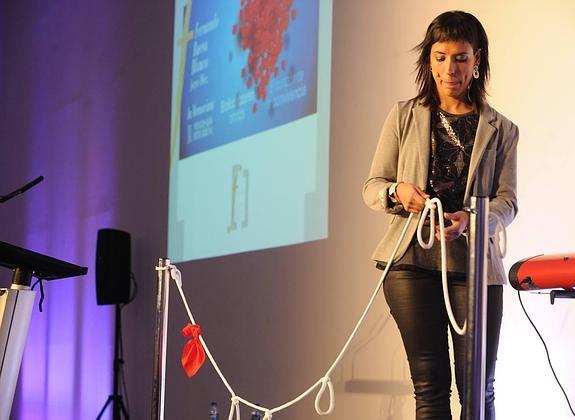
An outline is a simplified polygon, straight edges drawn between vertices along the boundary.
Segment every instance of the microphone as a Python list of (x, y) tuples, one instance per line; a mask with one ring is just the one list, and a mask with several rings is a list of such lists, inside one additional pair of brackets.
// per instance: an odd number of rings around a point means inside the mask
[(44, 180), (44, 176), (39, 176), (30, 182), (21, 187), (14, 191), (4, 196), (0, 196), (0, 203), (3, 203), (25, 192), (36, 185)]

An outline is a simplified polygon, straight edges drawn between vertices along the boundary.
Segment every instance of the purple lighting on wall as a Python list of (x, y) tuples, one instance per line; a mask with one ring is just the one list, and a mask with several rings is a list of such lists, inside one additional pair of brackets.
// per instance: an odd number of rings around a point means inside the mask
[(111, 393), (113, 352), (113, 308), (96, 305), (94, 267), (97, 230), (103, 227), (113, 226), (116, 216), (118, 130), (117, 125), (117, 33), (110, 29), (118, 26), (114, 21), (120, 14), (113, 3), (87, 5), (64, 2), (38, 2), (24, 5), (16, 2), (6, 7), (9, 39), (3, 52), (14, 59), (6, 73), (11, 83), (4, 92), (17, 119), (9, 121), (8, 133), (17, 133), (24, 145), (20, 159), (25, 179), (45, 175), (45, 181), (22, 197), (26, 207), (22, 246), (71, 262), (89, 267), (88, 276), (44, 283), (46, 297), (43, 312), (33, 312), (12, 413), (13, 419), (94, 419)]

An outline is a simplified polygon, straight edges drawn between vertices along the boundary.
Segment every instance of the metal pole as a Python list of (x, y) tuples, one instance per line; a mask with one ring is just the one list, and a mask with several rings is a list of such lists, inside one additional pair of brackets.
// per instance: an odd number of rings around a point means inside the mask
[(157, 274), (157, 290), (156, 307), (155, 328), (154, 351), (153, 379), (152, 416), (152, 420), (164, 420), (165, 386), (166, 362), (169, 300), (169, 286), (170, 274), (168, 269), (161, 269), (170, 265), (170, 260), (166, 258), (159, 258)]
[(488, 234), (489, 199), (485, 197), (471, 197), (469, 228), (468, 277), (468, 301), (466, 347), (465, 381), (464, 396), (464, 420), (483, 420), (485, 415), (485, 360), (486, 338), (486, 311), (487, 295), (486, 270)]
[(36, 291), (29, 290), (24, 286), (12, 284), (11, 289), (0, 288), (0, 420), (6, 420), (10, 418), (11, 411), (23, 354), (35, 300)]

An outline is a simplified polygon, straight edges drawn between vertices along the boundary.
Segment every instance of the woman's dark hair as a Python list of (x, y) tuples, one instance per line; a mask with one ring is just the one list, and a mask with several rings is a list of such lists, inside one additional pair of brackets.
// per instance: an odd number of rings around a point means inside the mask
[(425, 106), (438, 106), (439, 100), (435, 83), (430, 67), (430, 57), (432, 45), (437, 42), (458, 41), (467, 41), (472, 47), (475, 54), (479, 50), (480, 58), (478, 79), (472, 79), (469, 96), (473, 105), (479, 110), (484, 102), (486, 94), (486, 83), (490, 76), (489, 61), (488, 40), (485, 30), (477, 18), (471, 14), (461, 11), (448, 11), (436, 17), (428, 27), (424, 40), (413, 49), (420, 54), (416, 64), (418, 92), (416, 99), (420, 99)]

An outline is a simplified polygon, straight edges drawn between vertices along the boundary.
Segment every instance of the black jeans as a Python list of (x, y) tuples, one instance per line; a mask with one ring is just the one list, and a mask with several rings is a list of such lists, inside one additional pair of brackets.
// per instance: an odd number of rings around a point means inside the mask
[[(416, 419), (451, 419), (450, 403), (451, 387), (451, 372), (447, 333), (449, 322), (443, 299), (441, 279), (440, 273), (410, 270), (403, 271), (390, 271), (384, 284), (384, 293), (392, 314), (399, 328), (408, 359), (415, 393), (416, 405)], [(494, 395), (494, 376), (502, 314), (503, 289), (500, 285), (488, 286), (487, 317), (485, 415), (485, 420), (495, 420)], [(467, 291), (465, 278), (449, 281), (449, 291), (454, 314), (461, 327), (465, 319), (467, 308)], [(459, 393), (459, 402), (463, 404), (464, 393), (465, 337), (457, 334), (452, 330), (452, 336), (454, 347), (456, 382)]]

